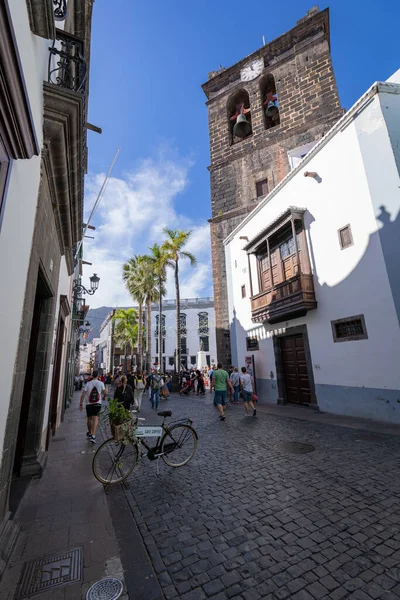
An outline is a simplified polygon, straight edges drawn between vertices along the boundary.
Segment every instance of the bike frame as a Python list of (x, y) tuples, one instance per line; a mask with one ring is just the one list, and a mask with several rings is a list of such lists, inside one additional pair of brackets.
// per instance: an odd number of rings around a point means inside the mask
[[(171, 423), (165, 424), (166, 417), (164, 417), (161, 426), (163, 433), (162, 435), (158, 437), (155, 446), (150, 446), (145, 440), (145, 438), (137, 438), (136, 443), (145, 447), (148, 452), (156, 452), (161, 450), (161, 443), (164, 438), (168, 435), (175, 444), (179, 442), (172, 437), (171, 431), (175, 425), (181, 424), (184, 425), (192, 426), (193, 420), (191, 419), (182, 420), (174, 421)], [(136, 425), (139, 421), (143, 421), (146, 419), (140, 418), (136, 418)], [(158, 454), (155, 454), (154, 459), (162, 456), (162, 452)], [(197, 439), (197, 432), (193, 429)]]

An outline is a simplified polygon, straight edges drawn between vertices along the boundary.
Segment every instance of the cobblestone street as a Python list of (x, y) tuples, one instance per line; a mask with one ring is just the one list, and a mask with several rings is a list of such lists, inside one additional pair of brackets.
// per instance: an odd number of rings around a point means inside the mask
[[(191, 416), (199, 436), (197, 454), (188, 465), (180, 469), (172, 469), (161, 463), (158, 476), (156, 463), (143, 458), (130, 480), (129, 501), (166, 599), (193, 600), (234, 598), (246, 600), (291, 598), (295, 600), (343, 599), (366, 600), (381, 598), (392, 600), (400, 598), (400, 487), (398, 475), (400, 452), (400, 437), (260, 413), (256, 418), (244, 418), (242, 406), (228, 407), (226, 422), (219, 422), (210, 393), (203, 398), (173, 398), (160, 404), (160, 410), (171, 407), (174, 418)], [(315, 451), (308, 454), (290, 454), (279, 448), (279, 442), (301, 442), (314, 445)], [(142, 413), (148, 426), (158, 424), (161, 420), (148, 406), (147, 398)]]

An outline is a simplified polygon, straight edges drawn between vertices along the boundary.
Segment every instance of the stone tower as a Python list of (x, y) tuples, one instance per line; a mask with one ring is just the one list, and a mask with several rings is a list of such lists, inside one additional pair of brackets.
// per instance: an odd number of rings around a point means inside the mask
[[(223, 240), (232, 231), (266, 194), (274, 188), (309, 150), (315, 142), (325, 134), (342, 114), (330, 53), (329, 9), (320, 11), (315, 7), (289, 31), (231, 67), (210, 73), (208, 80), (202, 87), (208, 99), (211, 163), (210, 167), (212, 218), (210, 218), (218, 359), (227, 367), (231, 362), (226, 273)], [(234, 129), (239, 113), (243, 113), (247, 124), (238, 137)]]

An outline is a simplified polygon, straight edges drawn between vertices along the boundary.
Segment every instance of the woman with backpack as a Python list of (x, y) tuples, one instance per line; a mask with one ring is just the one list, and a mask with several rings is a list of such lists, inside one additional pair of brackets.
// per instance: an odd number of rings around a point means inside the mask
[(127, 385), (127, 380), (126, 376), (121, 376), (121, 385), (115, 389), (114, 394), (114, 399), (116, 399), (123, 404), (128, 411), (134, 403), (134, 395), (132, 387), (128, 383)]
[(145, 372), (141, 373), (140, 372), (135, 376), (134, 391), (134, 408), (140, 412), (143, 394), (145, 387), (146, 376)]

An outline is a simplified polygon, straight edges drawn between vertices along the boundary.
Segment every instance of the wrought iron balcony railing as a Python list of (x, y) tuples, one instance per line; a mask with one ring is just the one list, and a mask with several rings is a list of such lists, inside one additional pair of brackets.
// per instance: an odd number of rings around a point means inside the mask
[(67, 13), (67, 1), (65, 0), (53, 0), (54, 12), (54, 20), (58, 21), (62, 21), (65, 20)]
[(209, 327), (207, 326), (200, 326), (198, 329), (198, 335), (200, 336), (204, 335), (208, 335), (209, 333)]
[(69, 33), (56, 29), (56, 38), (49, 49), (48, 82), (75, 92), (85, 93), (85, 88), (87, 73), (87, 67), (84, 55), (84, 51), (83, 40)]

